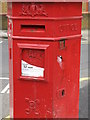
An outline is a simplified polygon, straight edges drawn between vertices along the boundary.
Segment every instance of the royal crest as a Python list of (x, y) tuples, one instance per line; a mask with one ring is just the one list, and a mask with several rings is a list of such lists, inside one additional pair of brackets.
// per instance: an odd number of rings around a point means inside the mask
[(29, 4), (23, 4), (22, 7), (22, 12), (19, 14), (21, 15), (34, 17), (35, 16), (48, 16), (48, 15), (45, 10), (43, 5), (41, 4), (31, 3)]

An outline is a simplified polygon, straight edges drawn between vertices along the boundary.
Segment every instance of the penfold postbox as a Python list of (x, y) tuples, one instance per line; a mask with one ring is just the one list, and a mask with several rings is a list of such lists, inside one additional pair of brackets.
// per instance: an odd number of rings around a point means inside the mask
[(9, 51), (9, 67), (10, 75), (9, 73), (10, 79), (10, 117), (13, 118), (79, 118), (79, 83), (80, 61), (80, 56), (81, 34), (81, 30), (82, 8), (82, 2), (59, 2), (55, 1), (45, 2), (43, 0), (39, 1), (34, 1), (28, 0), (30, 1), (20, 1), (8, 2), (8, 29)]

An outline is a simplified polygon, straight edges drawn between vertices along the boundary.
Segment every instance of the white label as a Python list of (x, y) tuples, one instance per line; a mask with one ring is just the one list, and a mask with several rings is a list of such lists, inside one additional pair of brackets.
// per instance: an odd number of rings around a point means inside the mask
[(22, 60), (21, 62), (22, 68), (22, 76), (30, 76), (33, 77), (31, 76), (36, 77), (44, 77), (44, 68), (39, 67), (29, 64), (26, 62)]

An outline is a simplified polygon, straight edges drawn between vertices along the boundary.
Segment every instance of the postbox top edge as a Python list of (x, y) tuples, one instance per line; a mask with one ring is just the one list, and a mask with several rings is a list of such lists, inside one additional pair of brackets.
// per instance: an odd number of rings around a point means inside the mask
[(11, 2), (88, 2), (88, 0), (6, 0), (4, 1)]

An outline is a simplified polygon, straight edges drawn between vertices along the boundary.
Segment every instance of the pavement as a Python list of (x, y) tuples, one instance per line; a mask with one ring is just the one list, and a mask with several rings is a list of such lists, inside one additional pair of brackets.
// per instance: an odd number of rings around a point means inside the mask
[[(0, 119), (4, 118), (9, 115), (9, 69), (8, 58), (9, 60), (8, 53), (8, 42), (7, 35), (6, 31), (0, 31)], [(89, 69), (90, 60), (88, 55), (88, 51), (90, 47), (88, 46), (90, 46), (88, 38), (89, 38), (89, 33), (88, 35), (89, 31), (87, 30), (83, 30), (82, 33), (81, 50), (81, 56), (80, 73), (80, 93), (79, 110), (79, 118), (88, 118), (88, 97), (89, 93), (88, 88), (90, 86), (89, 82), (88, 82), (90, 78), (88, 77), (89, 71), (90, 67)]]

